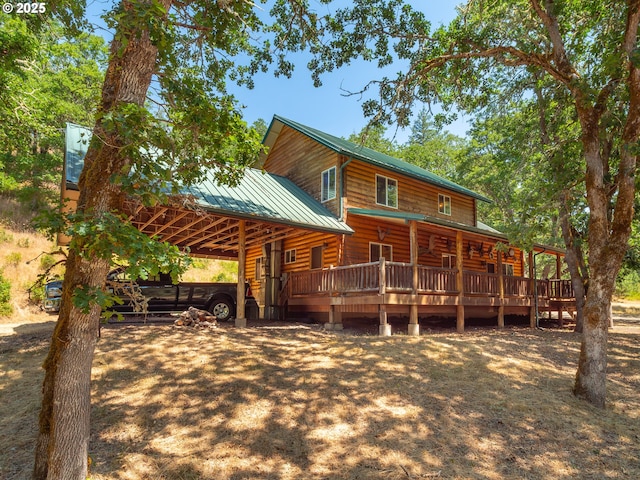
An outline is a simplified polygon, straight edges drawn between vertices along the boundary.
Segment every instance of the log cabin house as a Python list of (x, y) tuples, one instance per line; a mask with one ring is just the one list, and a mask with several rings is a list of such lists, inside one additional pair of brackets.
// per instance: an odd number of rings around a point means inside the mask
[[(237, 326), (246, 325), (244, 279), (248, 280), (259, 307), (258, 317), (267, 319), (305, 317), (325, 323), (325, 328), (339, 330), (350, 317), (367, 317), (378, 323), (380, 335), (391, 335), (390, 316), (405, 318), (408, 334), (419, 335), (419, 317), (450, 317), (460, 331), (464, 331), (466, 317), (495, 317), (500, 328), (508, 315), (528, 315), (534, 327), (538, 312), (573, 311), (574, 300), (570, 281), (560, 279), (562, 250), (538, 245), (528, 254), (509, 244), (507, 237), (477, 220), (477, 202), (489, 201), (485, 197), (419, 167), (275, 115), (263, 140), (268, 149), (237, 187), (221, 186), (209, 180), (185, 189), (184, 194), (195, 201), (145, 207), (135, 202), (125, 205), (131, 221), (139, 230), (185, 249), (195, 256), (238, 259)], [(78, 196), (78, 181), (91, 131), (69, 123), (62, 194), (72, 210)], [(542, 252), (556, 256), (556, 279), (533, 280), (535, 257)], [(59, 242), (64, 245), (69, 239), (60, 236)]]
[[(353, 234), (308, 233), (247, 250), (246, 272), (261, 307), (261, 316), (274, 317), (278, 309), (288, 317), (302, 315), (326, 321), (326, 329), (341, 329), (345, 318), (368, 316), (378, 319), (380, 335), (391, 334), (388, 316), (408, 317), (408, 334), (418, 334), (420, 316), (455, 317), (458, 331), (463, 331), (465, 318), (495, 316), (500, 327), (507, 315), (528, 315), (534, 327), (538, 311), (573, 311), (571, 281), (560, 279), (562, 250), (537, 245), (529, 254), (509, 244), (506, 236), (482, 223), (477, 217), (477, 202), (490, 201), (481, 195), (411, 164), (275, 115), (264, 140), (268, 150), (258, 166), (268, 172), (288, 178), (308, 193), (353, 230)], [(556, 256), (556, 279), (534, 282), (534, 251), (548, 253)]]

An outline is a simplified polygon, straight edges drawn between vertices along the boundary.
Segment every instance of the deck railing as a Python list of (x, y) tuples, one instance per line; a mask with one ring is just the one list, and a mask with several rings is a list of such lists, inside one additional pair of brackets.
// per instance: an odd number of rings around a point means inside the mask
[(498, 276), (499, 275), (479, 272), (463, 272), (463, 278), (464, 292), (468, 294), (477, 295), (486, 295), (497, 294), (499, 293), (498, 286)]
[[(335, 295), (372, 292), (383, 293), (412, 293), (414, 289), (413, 281), (414, 269), (411, 263), (390, 262), (382, 261), (310, 271), (291, 273), (288, 278), (288, 295), (311, 295), (316, 294)], [(492, 274), (480, 272), (463, 271), (463, 294), (475, 296), (500, 296), (500, 279), (502, 276), (503, 294), (507, 297), (526, 297), (532, 295), (531, 278)], [(455, 295), (459, 294), (456, 284), (457, 269), (417, 266), (417, 293), (428, 294)], [(570, 280), (536, 280), (537, 295), (541, 297), (557, 299), (573, 299), (573, 290)]]
[(456, 270), (454, 269), (437, 268), (433, 267), (419, 266), (418, 269), (418, 292), (423, 293), (457, 294), (456, 281)]
[(549, 297), (555, 299), (571, 299), (575, 298), (575, 293), (572, 284), (570, 280), (555, 279), (551, 279), (549, 282)]

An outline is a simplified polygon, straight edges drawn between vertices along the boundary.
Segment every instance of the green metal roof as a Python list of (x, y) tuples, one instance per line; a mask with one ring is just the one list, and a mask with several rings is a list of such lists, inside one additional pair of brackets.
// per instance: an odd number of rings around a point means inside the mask
[(275, 114), (263, 141), (264, 145), (272, 146), (277, 135), (272, 134), (275, 132), (279, 133), (279, 129), (275, 126), (276, 122), (286, 125), (309, 137), (328, 148), (340, 154), (353, 158), (423, 181), (490, 203), (491, 200), (479, 194), (417, 166), (344, 139), (328, 134)]
[(348, 208), (348, 214), (397, 219), (408, 221), (414, 220), (438, 225), (453, 229), (466, 231), (495, 237), (507, 239), (506, 235), (492, 228), (481, 222), (478, 222), (478, 226), (473, 226), (426, 215), (408, 212), (355, 208)]
[(241, 182), (235, 187), (231, 187), (207, 180), (184, 190), (198, 199), (198, 203), (208, 211), (248, 219), (270, 221), (291, 226), (341, 234), (352, 234), (354, 230), (338, 219), (327, 209), (310, 195), (287, 178), (247, 167)]
[[(327, 209), (310, 195), (292, 182), (284, 177), (248, 168), (238, 186), (232, 187), (221, 185), (210, 179), (189, 187), (184, 187), (180, 193), (194, 196), (198, 204), (204, 209), (211, 212), (234, 217), (282, 224), (294, 227), (340, 234), (352, 234), (353, 230), (337, 218)], [(78, 182), (91, 136), (91, 131), (87, 128), (72, 124), (67, 124), (67, 130), (65, 160), (65, 179), (69, 188), (77, 188)]]

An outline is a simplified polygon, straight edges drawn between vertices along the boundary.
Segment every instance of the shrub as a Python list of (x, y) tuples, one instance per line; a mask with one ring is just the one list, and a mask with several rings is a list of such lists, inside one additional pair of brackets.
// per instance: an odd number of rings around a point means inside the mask
[(9, 233), (3, 228), (0, 227), (0, 243), (9, 243), (13, 242), (13, 236)]
[(14, 178), (8, 176), (4, 173), (0, 171), (0, 193), (10, 193), (14, 192), (19, 189), (20, 185)]
[(636, 300), (640, 299), (640, 272), (634, 269), (622, 269), (618, 276), (616, 284), (616, 295), (625, 298), (632, 300)]
[(50, 254), (45, 254), (40, 257), (40, 268), (42, 271), (46, 271), (52, 267), (56, 262), (56, 260), (54, 256)]
[(30, 284), (28, 283), (23, 285), (24, 290), (28, 291), (29, 297), (29, 303), (36, 305), (40, 305), (44, 302), (45, 294), (45, 290), (43, 282), (38, 282), (35, 284)]
[(205, 261), (201, 259), (197, 258), (193, 258), (192, 260), (191, 267), (192, 268), (201, 270), (206, 268), (207, 265)]
[(22, 254), (19, 252), (13, 252), (5, 256), (5, 261), (6, 265), (16, 267), (22, 260)]
[(1, 272), (0, 274), (0, 316), (9, 316), (13, 313), (13, 309), (11, 303), (11, 285), (9, 281), (5, 279)]
[(17, 246), (23, 248), (28, 248), (31, 246), (31, 242), (29, 238), (25, 237), (26, 238), (22, 238), (17, 241)]
[(213, 282), (219, 282), (228, 283), (232, 281), (230, 277), (224, 272), (219, 272), (219, 273), (213, 276), (212, 279)]

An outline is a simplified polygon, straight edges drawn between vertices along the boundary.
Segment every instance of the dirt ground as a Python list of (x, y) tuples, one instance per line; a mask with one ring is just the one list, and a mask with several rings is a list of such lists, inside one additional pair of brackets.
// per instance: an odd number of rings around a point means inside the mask
[[(190, 479), (411, 479), (434, 478), (463, 479), (640, 479), (640, 321), (632, 311), (619, 311), (609, 339), (608, 408), (601, 412), (570, 395), (579, 349), (579, 337), (568, 330), (546, 327), (541, 331), (513, 325), (503, 330), (477, 326), (462, 334), (425, 325), (421, 337), (379, 337), (352, 325), (343, 332), (325, 332), (316, 324), (252, 322), (245, 330), (228, 325), (200, 330), (168, 324), (112, 324), (103, 326), (94, 361), (92, 399), (91, 478), (95, 480)], [(53, 323), (45, 319), (6, 328), (12, 332), (0, 338), (0, 478), (10, 480), (30, 479), (43, 362)]]

